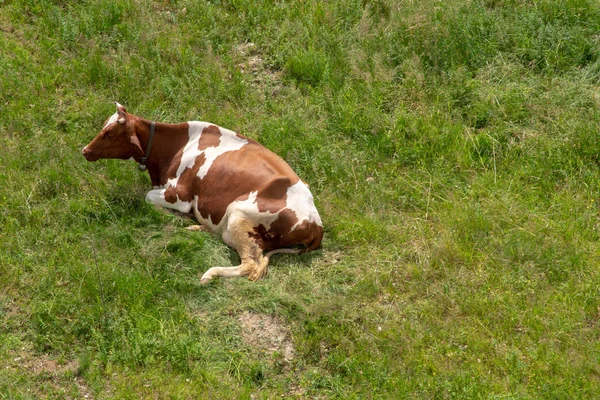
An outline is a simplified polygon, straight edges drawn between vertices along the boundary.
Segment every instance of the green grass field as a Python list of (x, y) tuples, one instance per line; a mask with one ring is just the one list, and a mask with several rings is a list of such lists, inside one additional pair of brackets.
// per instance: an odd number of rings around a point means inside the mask
[[(404, 0), (258, 1), (244, 0), (182, 1), (104, 0), (96, 1), (0, 0), (0, 399), (76, 398), (387, 399), (588, 399), (600, 397), (600, 6), (595, 0)], [(147, 205), (143, 199), (152, 184), (133, 162), (113, 160), (86, 163), (80, 152), (113, 112), (117, 100), (138, 116), (165, 122), (207, 120), (252, 137), (283, 157), (310, 185), (325, 225), (324, 248), (311, 254), (274, 256), (268, 278), (258, 282), (222, 279), (201, 287), (198, 277), (212, 265), (238, 265), (237, 254), (209, 234), (184, 230), (194, 222)]]

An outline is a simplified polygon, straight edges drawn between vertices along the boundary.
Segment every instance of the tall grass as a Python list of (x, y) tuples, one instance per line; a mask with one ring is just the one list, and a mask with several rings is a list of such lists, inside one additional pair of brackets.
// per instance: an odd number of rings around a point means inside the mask
[[(8, 398), (147, 398), (594, 398), (600, 389), (598, 325), (600, 319), (599, 160), (600, 5), (592, 1), (326, 1), (105, 1), (83, 2), (13, 0), (0, 3), (0, 396)], [(209, 120), (255, 138), (280, 155), (310, 184), (326, 226), (323, 250), (311, 254), (275, 258), (269, 276), (262, 281), (222, 280), (200, 287), (199, 275), (211, 266), (237, 264), (236, 255), (215, 237), (182, 229), (191, 221), (153, 208), (142, 200), (151, 183), (130, 163), (113, 160), (87, 164), (80, 153), (114, 109), (114, 99), (138, 115), (162, 121)], [(245, 312), (273, 315), (283, 325), (296, 352), (290, 360), (249, 340), (239, 317)]]

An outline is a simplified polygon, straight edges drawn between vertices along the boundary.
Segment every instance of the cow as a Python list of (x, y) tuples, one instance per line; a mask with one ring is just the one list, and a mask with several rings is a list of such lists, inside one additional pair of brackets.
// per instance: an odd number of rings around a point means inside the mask
[(153, 188), (145, 197), (150, 203), (186, 214), (192, 214), (203, 228), (221, 236), (222, 240), (239, 253), (241, 264), (235, 267), (211, 267), (202, 276), (200, 282), (205, 285), (215, 277), (230, 277), (247, 276), (250, 281), (257, 281), (267, 275), (269, 259), (273, 254), (282, 253), (298, 254), (319, 248), (323, 237), (322, 223), (309, 188), (283, 159), (252, 139), (208, 122), (192, 121), (173, 124), (150, 121), (128, 113), (122, 105), (116, 103), (117, 111), (105, 121), (102, 131), (81, 151), (87, 161), (102, 159), (136, 160), (141, 171), (148, 171)]

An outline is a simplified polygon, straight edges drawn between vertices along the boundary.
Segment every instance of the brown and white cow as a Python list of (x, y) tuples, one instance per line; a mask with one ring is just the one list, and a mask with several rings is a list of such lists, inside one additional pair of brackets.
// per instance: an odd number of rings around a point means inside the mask
[(117, 112), (108, 119), (100, 133), (81, 151), (88, 162), (104, 158), (131, 159), (139, 162), (141, 170), (148, 170), (154, 189), (148, 192), (146, 198), (148, 202), (184, 213), (192, 213), (200, 223), (214, 233), (220, 234), (224, 242), (239, 253), (242, 263), (236, 267), (212, 267), (202, 275), (201, 283), (206, 283), (216, 276), (228, 277), (247, 276), (253, 282), (265, 276), (270, 256), (277, 253), (299, 253), (320, 247), (323, 233), (322, 223), (309, 189), (284, 160), (255, 141), (210, 123), (195, 121), (176, 124), (156, 123), (127, 113), (124, 107), (117, 103)]

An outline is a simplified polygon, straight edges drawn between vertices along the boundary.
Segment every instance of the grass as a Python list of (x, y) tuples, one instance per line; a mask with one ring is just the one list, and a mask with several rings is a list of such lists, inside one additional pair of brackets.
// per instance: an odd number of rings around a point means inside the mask
[[(600, 6), (587, 0), (357, 1), (304, 2), (103, 0), (92, 2), (0, 0), (0, 398), (307, 398), (594, 398), (600, 390), (600, 247), (599, 243), (600, 121)], [(253, 137), (286, 159), (312, 189), (325, 224), (324, 249), (308, 255), (274, 257), (269, 277), (261, 281), (220, 280), (206, 287), (199, 285), (199, 275), (211, 266), (237, 264), (236, 255), (215, 237), (183, 229), (191, 221), (158, 210), (143, 201), (151, 182), (132, 164), (115, 160), (87, 163), (79, 153), (114, 110), (114, 99), (138, 115), (162, 121), (208, 120)], [(291, 359), (247, 339), (241, 315), (271, 315), (295, 350)]]

